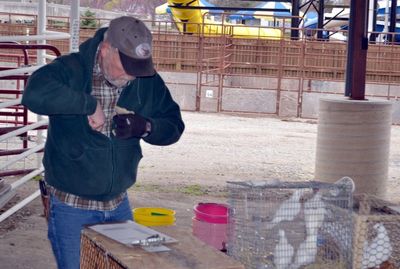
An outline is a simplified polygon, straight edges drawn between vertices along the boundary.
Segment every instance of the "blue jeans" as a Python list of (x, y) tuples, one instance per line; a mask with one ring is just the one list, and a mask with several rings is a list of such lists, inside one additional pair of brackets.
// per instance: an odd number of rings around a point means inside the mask
[(59, 269), (78, 269), (80, 262), (80, 234), (83, 227), (87, 225), (99, 223), (124, 221), (133, 219), (131, 209), (128, 198), (126, 197), (117, 208), (111, 211), (86, 210), (72, 207), (62, 202), (52, 195), (51, 194), (50, 203), (50, 212), (48, 224), (48, 237), (52, 246), (53, 251)]

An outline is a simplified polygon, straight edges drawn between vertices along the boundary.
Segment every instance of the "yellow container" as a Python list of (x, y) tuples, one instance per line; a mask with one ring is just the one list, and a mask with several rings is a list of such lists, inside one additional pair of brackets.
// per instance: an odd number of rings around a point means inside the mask
[(145, 207), (141, 208), (135, 208), (133, 211), (134, 221), (145, 226), (166, 226), (173, 225), (175, 222), (175, 211), (170, 209), (164, 208), (157, 208)]

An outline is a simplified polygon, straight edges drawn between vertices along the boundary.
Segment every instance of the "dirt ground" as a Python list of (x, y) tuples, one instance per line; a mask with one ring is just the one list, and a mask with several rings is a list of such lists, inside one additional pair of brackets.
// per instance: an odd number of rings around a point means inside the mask
[[(129, 190), (130, 201), (134, 207), (149, 206), (160, 206), (175, 209), (177, 213), (177, 224), (191, 229), (191, 219), (193, 215), (193, 206), (200, 202), (226, 202), (226, 181), (270, 179), (278, 179), (288, 181), (304, 181), (313, 180), (317, 129), (316, 122), (303, 120), (283, 120), (267, 117), (257, 117), (184, 112), (183, 116), (186, 124), (186, 130), (179, 143), (166, 147), (155, 147), (143, 143), (143, 159), (140, 165), (137, 185)], [(46, 234), (47, 230), (45, 221), (41, 215), (42, 209), (39, 199), (37, 199), (0, 224), (0, 268), (5, 269), (33, 269), (56, 268)], [(400, 151), (400, 126), (393, 126), (392, 131), (389, 176), (388, 199), (399, 203)], [(20, 188), (16, 197), (9, 203), (8, 208), (36, 188), (36, 182), (29, 182)]]

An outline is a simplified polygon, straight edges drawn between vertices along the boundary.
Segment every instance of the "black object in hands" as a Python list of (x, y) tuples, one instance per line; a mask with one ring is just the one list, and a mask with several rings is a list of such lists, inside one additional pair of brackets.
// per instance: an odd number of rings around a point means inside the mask
[(112, 132), (115, 137), (122, 139), (127, 139), (133, 137), (141, 138), (146, 136), (149, 132), (148, 128), (149, 122), (143, 117), (137, 114), (130, 113), (128, 114), (118, 114), (113, 117), (113, 123)]

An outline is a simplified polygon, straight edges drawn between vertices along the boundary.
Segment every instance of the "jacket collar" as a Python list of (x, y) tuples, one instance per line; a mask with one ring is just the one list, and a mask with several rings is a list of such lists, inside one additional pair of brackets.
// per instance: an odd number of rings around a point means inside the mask
[(90, 59), (87, 61), (88, 60), (84, 61), (88, 64), (88, 70), (93, 70), (95, 62), (95, 57), (96, 57), (99, 44), (103, 41), (104, 34), (105, 32), (108, 28), (100, 28), (100, 29), (96, 31), (95, 35), (91, 38), (88, 39), (82, 43), (79, 47), (79, 54), (85, 59)]

